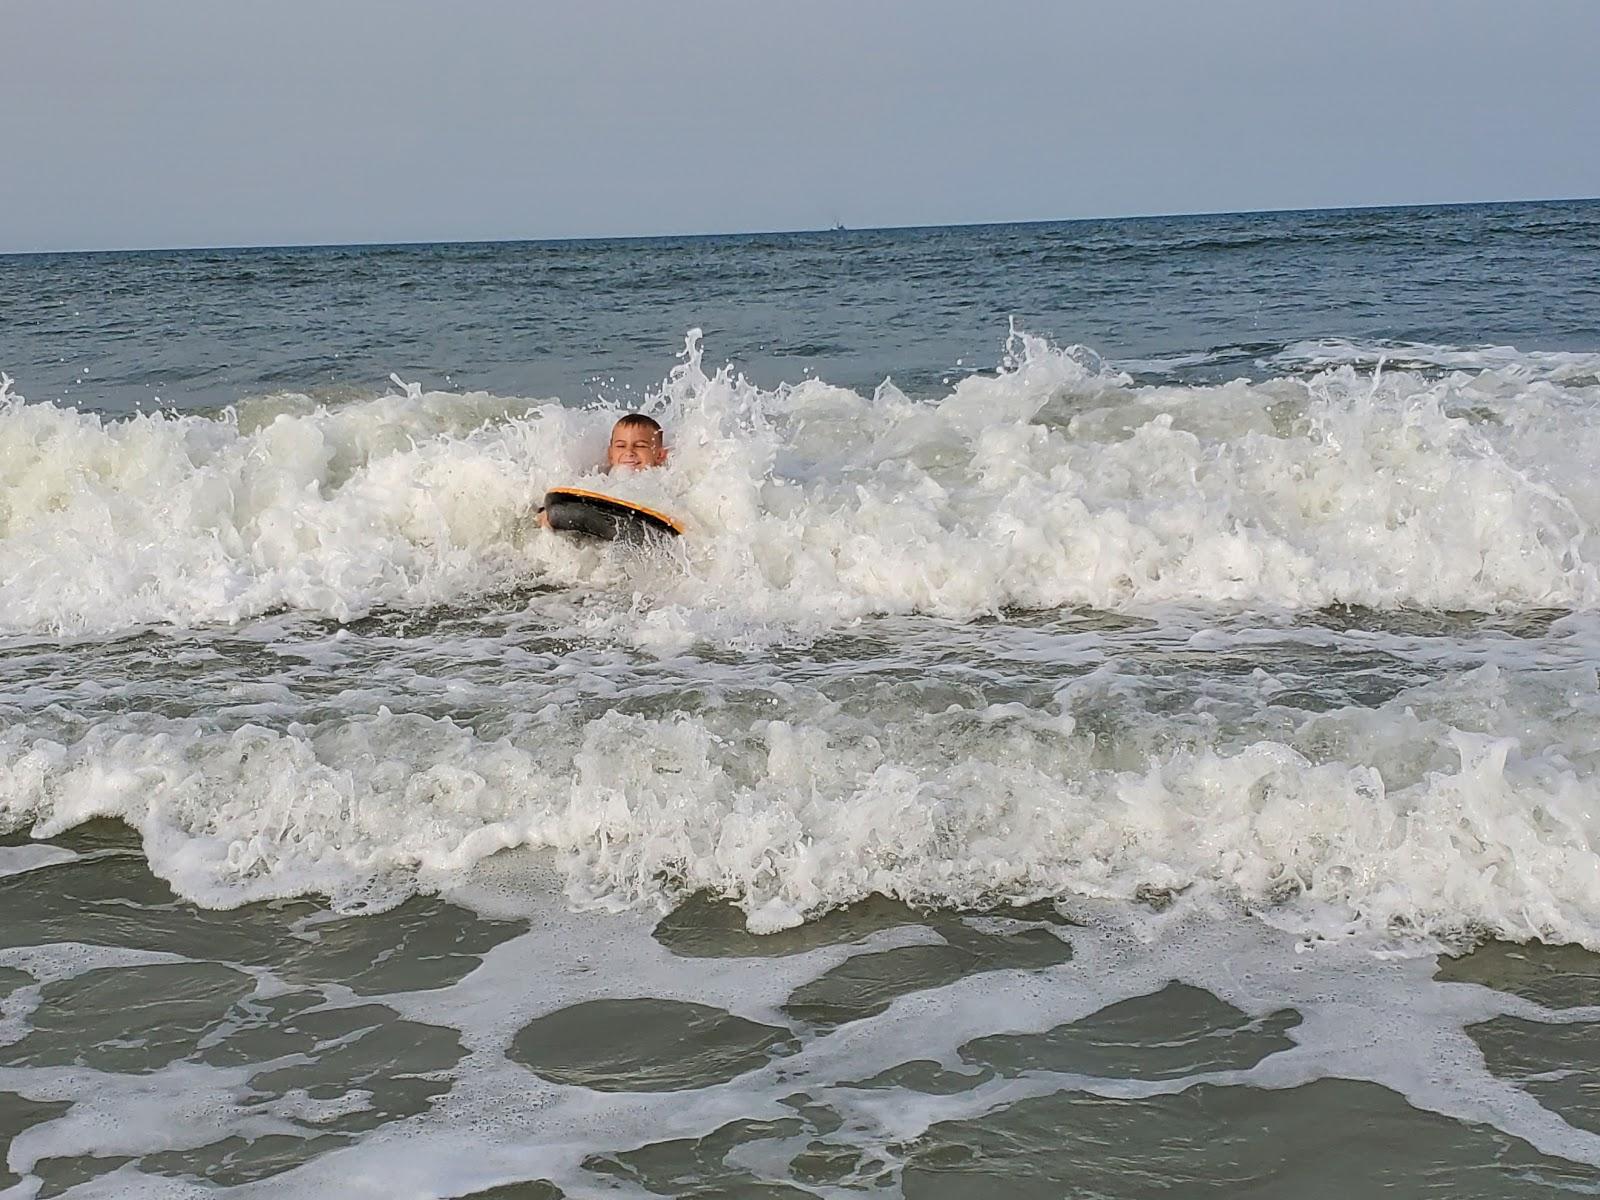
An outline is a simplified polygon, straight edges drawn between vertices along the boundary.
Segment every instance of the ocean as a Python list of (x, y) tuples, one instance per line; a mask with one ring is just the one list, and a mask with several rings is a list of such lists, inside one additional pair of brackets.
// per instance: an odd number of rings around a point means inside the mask
[[(1539, 1196), (1600, 1193), (1600, 201), (627, 240), (0, 256), (0, 1197), (767, 1198)], [(687, 535), (645, 547), (575, 541), (540, 530), (533, 510), (554, 485), (602, 488), (677, 516)], [(611, 421), (637, 409), (667, 428), (669, 464), (625, 478), (599, 472)]]

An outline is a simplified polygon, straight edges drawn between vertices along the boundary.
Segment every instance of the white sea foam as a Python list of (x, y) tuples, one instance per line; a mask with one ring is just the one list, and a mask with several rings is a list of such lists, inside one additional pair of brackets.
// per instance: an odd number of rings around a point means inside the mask
[(1338, 603), (1486, 610), (1593, 606), (1600, 593), (1600, 501), (1589, 479), (1600, 454), (1600, 385), (1510, 363), (1439, 377), (1338, 366), (1308, 378), (1203, 387), (1136, 387), (1083, 354), (1018, 333), (998, 374), (966, 376), (938, 403), (913, 402), (887, 382), (869, 397), (816, 380), (764, 392), (727, 370), (706, 374), (694, 335), (679, 366), (647, 404), (670, 428), (674, 462), (652, 475), (602, 481), (681, 513), (692, 531), (675, 559), (652, 563), (575, 549), (536, 531), (529, 512), (548, 485), (591, 482), (612, 412), (412, 390), (332, 410), (282, 399), (218, 418), (147, 415), (119, 421), (0, 398), (0, 630), (14, 634), (103, 633), (161, 623), (233, 622), (282, 607), (345, 618), (381, 606), (466, 602), (488, 590), (536, 581), (642, 593), (635, 637), (666, 648), (773, 627), (804, 631), (875, 613), (922, 612), (962, 618), (1011, 606), (1201, 604), (1306, 608)]
[(78, 855), (61, 847), (43, 845), (31, 846), (0, 847), (0, 877), (26, 873), (63, 862), (73, 861)]
[[(203, 719), (106, 718), (67, 741), (19, 724), (0, 731), (0, 821), (47, 837), (97, 816), (118, 818), (140, 831), (151, 867), (189, 898), (211, 906), (321, 892), (345, 909), (390, 905), (416, 890), (446, 887), (483, 858), (514, 845), (549, 850), (569, 896), (581, 906), (667, 905), (700, 888), (736, 899), (756, 930), (777, 929), (874, 893), (953, 907), (1070, 894), (1130, 899), (1156, 891), (1238, 897), (1290, 929), (1407, 928), (1426, 934), (1479, 930), (1600, 946), (1600, 829), (1595, 810), (1600, 694), (1593, 667), (1514, 673), (1489, 666), (1403, 691), (1385, 703), (1312, 713), (1265, 705), (1257, 717), (1159, 716), (1118, 698), (1133, 679), (1099, 671), (1066, 684), (1043, 710), (1012, 704), (930, 710), (887, 689), (862, 711), (796, 685), (657, 717), (616, 710), (588, 720), (568, 705), (543, 704), (491, 739), (452, 719), (379, 710), (278, 730), (250, 724), (220, 732)], [(1258, 672), (1262, 695), (1277, 686)]]
[(1270, 366), (1318, 370), (1345, 365), (1371, 368), (1384, 363), (1399, 367), (1477, 373), (1490, 370), (1519, 381), (1540, 380), (1593, 383), (1600, 378), (1600, 354), (1566, 351), (1527, 351), (1508, 346), (1463, 347), (1411, 342), (1358, 343), (1340, 337), (1298, 341), (1285, 347), (1264, 360)]

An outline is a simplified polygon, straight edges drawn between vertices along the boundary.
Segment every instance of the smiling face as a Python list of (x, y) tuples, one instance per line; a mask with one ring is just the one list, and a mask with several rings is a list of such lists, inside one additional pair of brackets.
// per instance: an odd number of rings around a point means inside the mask
[(661, 429), (652, 419), (635, 416), (621, 418), (614, 426), (607, 451), (607, 470), (639, 470), (659, 466), (666, 462), (667, 453)]

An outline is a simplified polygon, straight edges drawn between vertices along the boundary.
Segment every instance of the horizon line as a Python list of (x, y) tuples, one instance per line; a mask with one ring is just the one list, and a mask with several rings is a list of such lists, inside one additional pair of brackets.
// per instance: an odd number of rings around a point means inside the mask
[(624, 234), (576, 234), (545, 236), (506, 236), (357, 241), (225, 243), (107, 247), (67, 249), (0, 250), (0, 258), (43, 256), (143, 254), (292, 250), (408, 248), (439, 246), (548, 245), (568, 243), (691, 240), (760, 237), (785, 237), (837, 233), (862, 233), (1083, 224), (1113, 221), (1145, 221), (1211, 217), (1282, 215), (1486, 207), (1503, 207), (1600, 202), (1600, 196), (1565, 196), (1473, 201), (1438, 201), (1247, 209), (1222, 209), (1000, 220), (879, 225)]

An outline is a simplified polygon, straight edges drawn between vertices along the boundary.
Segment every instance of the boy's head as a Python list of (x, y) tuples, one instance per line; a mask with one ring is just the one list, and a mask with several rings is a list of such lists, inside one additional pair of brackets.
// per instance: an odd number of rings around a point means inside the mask
[(607, 452), (607, 469), (639, 470), (659, 466), (665, 463), (667, 454), (662, 428), (655, 420), (642, 414), (633, 413), (621, 417), (613, 427)]

